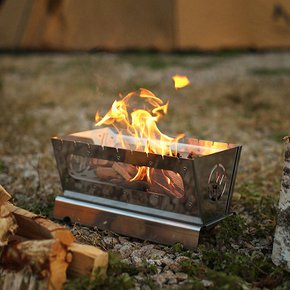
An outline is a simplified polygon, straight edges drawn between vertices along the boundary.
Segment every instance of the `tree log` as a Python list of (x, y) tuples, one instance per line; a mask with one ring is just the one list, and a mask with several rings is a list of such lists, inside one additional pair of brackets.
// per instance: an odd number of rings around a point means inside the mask
[(6, 245), (8, 242), (10, 236), (14, 234), (17, 228), (16, 220), (10, 210), (6, 208), (7, 202), (11, 197), (11, 196), (0, 184), (0, 247)]
[(10, 269), (1, 269), (0, 267), (0, 289), (5, 290), (12, 290), (10, 289), (17, 290), (23, 289), (36, 290), (47, 290), (47, 286), (48, 282), (47, 279), (40, 279), (33, 273), (29, 267), (24, 267), (23, 269), (17, 272), (9, 270)]
[(102, 159), (98, 159), (94, 158), (90, 160), (92, 161), (91, 162), (93, 166), (111, 167), (112, 167), (113, 163), (113, 161), (106, 160)]
[[(129, 181), (134, 177), (134, 173), (133, 175), (130, 174), (129, 169), (131, 167), (127, 166), (126, 165), (128, 164), (124, 164), (124, 165), (120, 163), (115, 162), (112, 167), (113, 169), (127, 181)], [(137, 169), (136, 171), (135, 175), (137, 173)], [(132, 171), (131, 169), (130, 171)]]
[(11, 199), (11, 195), (0, 185), (0, 205), (10, 200)]
[(107, 253), (96, 247), (88, 245), (74, 243), (69, 246), (69, 250), (72, 254), (72, 260), (69, 265), (68, 270), (68, 275), (71, 277), (76, 277), (85, 275), (88, 276), (93, 277), (96, 270), (99, 269), (99, 274), (105, 276), (108, 264), (108, 253)]
[(62, 286), (66, 279), (66, 270), (68, 265), (66, 248), (57, 240), (54, 239), (50, 240), (32, 241), (16, 242), (5, 246), (1, 254), (1, 267), (0, 284), (3, 290), (20, 289), (38, 289), (55, 290), (62, 289)]
[(16, 220), (15, 219), (13, 215), (5, 206), (5, 204), (1, 204), (3, 205), (0, 205), (0, 246), (3, 246), (7, 244), (10, 236), (14, 234), (17, 228)]
[(95, 170), (95, 172), (96, 176), (102, 179), (109, 181), (112, 179), (119, 179), (122, 177), (111, 167), (97, 167)]
[(278, 206), (278, 211), (277, 224), (275, 234), (273, 247), (272, 258), (274, 264), (285, 266), (290, 272), (290, 136), (286, 136), (284, 140), (286, 144), (285, 157), (285, 162), (283, 170), (281, 185), (279, 205)]
[(43, 239), (57, 239), (63, 244), (69, 246), (75, 239), (73, 235), (70, 230), (60, 225), (55, 223), (44, 217), (35, 214), (15, 206), (10, 203), (7, 203), (6, 208), (11, 212), (12, 212), (15, 218), (18, 225), (18, 228), (16, 232), (17, 235), (30, 239), (42, 240)]

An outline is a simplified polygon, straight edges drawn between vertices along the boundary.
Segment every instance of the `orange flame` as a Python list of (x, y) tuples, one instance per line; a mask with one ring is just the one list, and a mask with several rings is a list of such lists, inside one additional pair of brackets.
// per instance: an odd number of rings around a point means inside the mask
[[(111, 125), (115, 127), (118, 132), (118, 138), (122, 141), (121, 146), (126, 149), (126, 145), (122, 137), (122, 130), (125, 129), (127, 134), (136, 138), (137, 142), (135, 150), (141, 150), (147, 153), (155, 153), (163, 156), (166, 155), (172, 156), (178, 152), (172, 152), (172, 147), (175, 145), (177, 151), (177, 141), (185, 135), (181, 134), (174, 138), (168, 136), (162, 133), (157, 126), (157, 122), (163, 115), (167, 113), (168, 107), (168, 102), (164, 104), (162, 100), (154, 95), (151, 91), (142, 88), (137, 92), (131, 92), (119, 101), (115, 100), (113, 103), (111, 108), (106, 115), (102, 119), (97, 112), (95, 118), (96, 122), (96, 126), (107, 125)], [(137, 173), (130, 181), (146, 179), (151, 184), (150, 167), (140, 166)], [(141, 99), (151, 108), (147, 110), (143, 109), (132, 109), (130, 102), (133, 96)], [(142, 140), (146, 140), (145, 144), (140, 141)], [(131, 110), (127, 111), (129, 107)]]
[(187, 86), (191, 83), (190, 82), (187, 76), (179, 75), (174, 75), (172, 78), (174, 82), (175, 89), (179, 89)]
[(208, 155), (216, 152), (216, 148), (217, 149), (223, 150), (228, 149), (228, 145), (226, 143), (222, 143), (210, 141), (204, 140), (200, 140), (201, 145), (204, 146), (203, 155)]

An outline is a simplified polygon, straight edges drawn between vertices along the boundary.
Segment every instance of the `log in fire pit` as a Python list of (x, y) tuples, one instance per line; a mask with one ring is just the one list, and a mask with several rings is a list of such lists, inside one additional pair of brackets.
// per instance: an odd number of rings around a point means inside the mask
[[(93, 130), (75, 133), (62, 137), (53, 137), (52, 142), (64, 193), (56, 198), (54, 212), (54, 216), (59, 219), (65, 219), (87, 225), (94, 225), (101, 229), (107, 229), (118, 233), (143, 239), (168, 244), (179, 242), (190, 248), (197, 247), (200, 231), (204, 228), (212, 226), (229, 215), (231, 201), (241, 150), (241, 146), (225, 143), (194, 139), (186, 139), (181, 135), (176, 138), (169, 137), (160, 132), (155, 123), (162, 113), (166, 113), (168, 103), (164, 105), (162, 101), (149, 91), (141, 89), (139, 93), (131, 93), (119, 101), (115, 101), (110, 111), (101, 119), (97, 113), (96, 120), (98, 128)], [(129, 112), (129, 100), (136, 97), (144, 99), (153, 109), (149, 110), (135, 109)]]

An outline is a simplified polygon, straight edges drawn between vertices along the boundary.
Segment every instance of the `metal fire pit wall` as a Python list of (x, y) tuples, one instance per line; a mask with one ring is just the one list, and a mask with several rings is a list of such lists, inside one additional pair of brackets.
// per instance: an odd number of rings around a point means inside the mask
[[(111, 230), (121, 234), (170, 245), (179, 242), (192, 249), (197, 246), (201, 229), (214, 225), (229, 215), (231, 200), (242, 146), (195, 139), (186, 139), (177, 144), (177, 156), (166, 156), (138, 151), (134, 151), (137, 142), (133, 137), (123, 136), (126, 144), (126, 149), (121, 149), (121, 142), (116, 132), (109, 128), (98, 129), (71, 134), (60, 138), (56, 137), (52, 138), (52, 143), (64, 193), (56, 198), (54, 212), (54, 216), (59, 219), (68, 219), (82, 224), (96, 226), (101, 229)], [(144, 166), (151, 170), (152, 182), (132, 180), (137, 171), (136, 166)], [(143, 145), (146, 140), (140, 140)]]

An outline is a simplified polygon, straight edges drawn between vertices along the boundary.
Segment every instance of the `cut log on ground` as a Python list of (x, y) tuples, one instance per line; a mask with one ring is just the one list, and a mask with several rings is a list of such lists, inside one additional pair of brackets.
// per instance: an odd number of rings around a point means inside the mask
[(0, 248), (0, 285), (0, 289), (7, 290), (35, 289), (39, 290), (55, 290), (62, 289), (62, 285), (66, 280), (66, 270), (70, 277), (77, 277), (85, 275), (93, 278), (95, 273), (102, 275), (106, 274), (108, 262), (108, 254), (97, 248), (92, 246), (73, 243), (75, 239), (70, 230), (45, 218), (15, 206), (9, 202), (10, 196), (3, 188), (0, 188)]
[(69, 246), (69, 250), (72, 254), (72, 260), (68, 268), (68, 273), (69, 277), (77, 277), (85, 275), (93, 278), (96, 271), (99, 271), (99, 275), (105, 276), (106, 274), (108, 263), (108, 253), (105, 252), (96, 247), (88, 245), (74, 243)]
[(10, 237), (10, 236), (14, 234), (17, 228), (16, 220), (11, 212), (6, 206), (11, 198), (11, 196), (0, 184), (0, 247), (5, 245), (7, 244)]
[(50, 239), (54, 238), (59, 240), (62, 244), (66, 245), (70, 245), (75, 239), (73, 235), (70, 230), (60, 225), (53, 222), (48, 219), (25, 210), (15, 206), (8, 202), (6, 208), (11, 212), (12, 212), (15, 217), (18, 227), (16, 234), (24, 237), (30, 239), (34, 239), (38, 240), (45, 239)]
[(0, 205), (10, 200), (11, 199), (11, 195), (0, 185)]
[(16, 220), (15, 219), (12, 213), (5, 207), (5, 203), (1, 205), (0, 206), (0, 247), (5, 245), (7, 244), (10, 237), (12, 235), (16, 232), (17, 228)]
[(20, 289), (38, 289), (55, 290), (62, 289), (62, 285), (66, 280), (66, 270), (68, 265), (67, 256), (67, 252), (64, 246), (58, 240), (52, 239), (51, 240), (33, 241), (18, 242), (5, 246), (1, 255), (1, 267), (0, 284), (3, 290)]
[(279, 205), (278, 208), (278, 214), (277, 223), (274, 240), (273, 248), (272, 259), (275, 264), (285, 266), (290, 272), (290, 136), (284, 138), (286, 144), (285, 159), (285, 164), (283, 170), (281, 185)]

